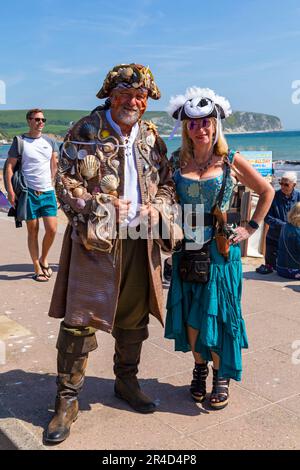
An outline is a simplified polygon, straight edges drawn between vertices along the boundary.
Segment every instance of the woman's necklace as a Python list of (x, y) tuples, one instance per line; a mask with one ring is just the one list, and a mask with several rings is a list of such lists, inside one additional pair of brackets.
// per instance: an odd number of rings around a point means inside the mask
[(204, 163), (200, 164), (197, 162), (196, 161), (194, 154), (193, 156), (193, 160), (195, 167), (196, 165), (197, 170), (200, 174), (200, 178), (202, 175), (209, 166), (211, 164), (213, 157), (213, 152), (208, 159)]

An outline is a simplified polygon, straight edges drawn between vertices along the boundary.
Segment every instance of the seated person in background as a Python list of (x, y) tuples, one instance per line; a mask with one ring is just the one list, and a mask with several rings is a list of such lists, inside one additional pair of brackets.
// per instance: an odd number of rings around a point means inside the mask
[(283, 172), (280, 182), (281, 189), (276, 191), (270, 210), (264, 220), (269, 225), (269, 229), (266, 238), (266, 244), (265, 265), (262, 265), (255, 271), (261, 274), (270, 274), (276, 267), (276, 263), (278, 248), (278, 242), (282, 228), (286, 225), (288, 213), (295, 204), (300, 201), (300, 192), (295, 189), (297, 182), (297, 173), (292, 171)]
[(277, 265), (277, 272), (280, 276), (292, 279), (300, 279), (300, 202), (296, 203), (288, 214), (288, 222), (283, 228), (279, 239)]

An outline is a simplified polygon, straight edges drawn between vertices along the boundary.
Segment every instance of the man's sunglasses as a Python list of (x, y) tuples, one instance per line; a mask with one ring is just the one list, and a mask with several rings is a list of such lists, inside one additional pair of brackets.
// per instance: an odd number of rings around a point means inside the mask
[(279, 183), (280, 185), (285, 187), (289, 187), (290, 185), (290, 183), (280, 182)]
[(41, 122), (46, 123), (47, 119), (45, 118), (30, 118), (30, 120), (33, 120), (34, 119), (36, 123)]

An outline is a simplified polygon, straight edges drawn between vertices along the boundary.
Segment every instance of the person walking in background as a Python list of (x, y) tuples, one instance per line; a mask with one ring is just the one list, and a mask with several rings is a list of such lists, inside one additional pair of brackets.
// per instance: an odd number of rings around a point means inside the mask
[[(190, 206), (196, 211), (199, 204), (204, 205), (204, 228), (195, 222), (188, 225), (193, 228), (192, 232), (184, 226), (185, 237), (182, 251), (173, 254), (173, 273), (167, 301), (167, 312), (165, 334), (166, 338), (175, 340), (175, 351), (192, 351), (195, 362), (190, 390), (192, 398), (198, 402), (203, 402), (206, 397), (206, 381), (209, 371), (207, 362), (213, 360), (213, 386), (209, 402), (212, 409), (222, 409), (228, 404), (230, 379), (241, 381), (242, 369), (241, 349), (248, 347), (247, 337), (241, 309), (242, 274), (241, 255), (239, 242), (250, 237), (259, 226), (270, 207), (274, 192), (273, 188), (264, 179), (238, 152), (229, 149), (222, 131), (221, 120), (230, 114), (230, 104), (226, 99), (217, 95), (210, 89), (201, 89), (195, 87), (187, 90), (186, 95), (180, 95), (171, 100), (169, 111), (179, 124), (182, 120), (182, 145), (180, 153), (180, 168), (174, 174), (177, 195), (186, 217)], [(227, 224), (216, 227), (215, 218), (225, 220), (234, 186), (233, 176), (259, 195), (258, 203), (252, 218), (245, 227), (232, 228)]]
[[(56, 198), (52, 182), (55, 177), (57, 169), (57, 158), (58, 150), (56, 141), (46, 135), (42, 134), (46, 121), (42, 110), (36, 108), (28, 111), (26, 117), (29, 128), (28, 133), (15, 137), (9, 150), (5, 174), (6, 186), (8, 194), (8, 200), (14, 208), (16, 204), (16, 196), (12, 184), (12, 178), (17, 162), (21, 165), (22, 170), (28, 190), (27, 199), (26, 222), (28, 234), (28, 247), (33, 264), (35, 274), (32, 279), (39, 282), (47, 282), (52, 275), (52, 270), (48, 263), (48, 258), (49, 252), (54, 240), (57, 228), (57, 207)], [(41, 257), (40, 254), (38, 240), (40, 218), (43, 218), (45, 233), (42, 243)]]
[(255, 270), (260, 274), (267, 274), (272, 273), (275, 268), (276, 270), (276, 261), (278, 253), (278, 243), (282, 229), (287, 222), (287, 214), (296, 203), (300, 201), (300, 192), (295, 188), (297, 183), (297, 173), (293, 171), (288, 171), (283, 173), (279, 183), (281, 188), (275, 192), (275, 195), (270, 209), (265, 218), (265, 223), (269, 225), (269, 228), (266, 237), (266, 244), (265, 263)]
[(279, 276), (292, 279), (300, 279), (300, 202), (297, 202), (289, 212), (287, 217), (288, 221), (282, 229), (281, 232), (278, 245), (277, 272)]

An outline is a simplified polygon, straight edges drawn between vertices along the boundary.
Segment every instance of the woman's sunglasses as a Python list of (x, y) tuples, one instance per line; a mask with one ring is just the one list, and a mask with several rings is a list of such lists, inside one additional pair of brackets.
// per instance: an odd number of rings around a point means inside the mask
[(45, 118), (30, 118), (30, 120), (35, 120), (36, 123), (40, 122), (40, 121), (44, 123), (46, 123), (47, 119)]
[(203, 128), (209, 128), (211, 124), (211, 120), (208, 118), (201, 118), (197, 119), (193, 119), (189, 121), (188, 125), (188, 129), (191, 130), (197, 130)]

